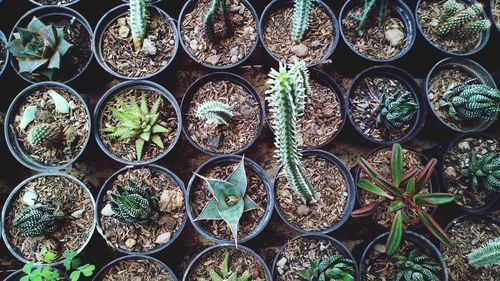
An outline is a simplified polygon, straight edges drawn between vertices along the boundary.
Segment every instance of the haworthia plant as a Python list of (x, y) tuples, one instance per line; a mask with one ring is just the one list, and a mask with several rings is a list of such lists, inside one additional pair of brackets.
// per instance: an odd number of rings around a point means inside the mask
[[(259, 278), (255, 279), (251, 278), (250, 270), (246, 270), (242, 274), (240, 266), (233, 270), (229, 270), (229, 254), (224, 255), (224, 259), (219, 268), (221, 273), (216, 272), (214, 268), (211, 266), (208, 267), (208, 272), (210, 276), (210, 281), (265, 281)], [(198, 278), (197, 281), (208, 281), (204, 278)]]
[(313, 0), (294, 0), (294, 9), (292, 21), (292, 40), (296, 42), (301, 41), (303, 37), (309, 26), (309, 25), (313, 3)]
[(397, 130), (409, 123), (418, 109), (418, 106), (414, 98), (410, 92), (406, 91), (398, 91), (391, 95), (384, 91), (378, 106), (374, 109), (373, 114), (375, 115), (376, 127), (384, 126), (389, 129), (393, 130)]
[(226, 4), (226, 0), (210, 0), (210, 5), (203, 17), (203, 25), (205, 33), (205, 37), (210, 43), (215, 43), (216, 37), (214, 30), (215, 19), (222, 19), (221, 24), (222, 22), (222, 26), (224, 37), (228, 35), (231, 29), (231, 24), (229, 19), (227, 6)]
[(65, 216), (63, 211), (61, 202), (57, 200), (53, 200), (45, 203), (38, 202), (32, 206), (25, 206), (15, 217), (12, 223), (12, 228), (21, 230), (21, 236), (35, 236), (47, 234), (55, 232), (62, 225)]
[(461, 174), (470, 179), (471, 186), (475, 191), (480, 187), (484, 190), (491, 192), (500, 192), (500, 152), (491, 152), (481, 157), (473, 156), (470, 162), (469, 167), (462, 169)]
[(443, 8), (439, 18), (439, 24), (436, 31), (437, 35), (442, 36), (450, 36), (462, 39), (477, 35), (490, 28), (491, 24), (490, 20), (486, 19), (477, 19), (483, 10), (481, 3), (475, 3), (460, 12), (459, 5), (455, 0), (448, 0), (443, 4)]
[(147, 28), (147, 20), (148, 20), (146, 8), (146, 0), (129, 0), (129, 13), (130, 11), (129, 23), (130, 27), (135, 50), (137, 51), (142, 48), (143, 41), (145, 37)]
[(438, 274), (440, 267), (436, 262), (429, 257), (423, 254), (417, 249), (413, 249), (408, 256), (400, 255), (395, 256), (396, 264), (398, 267), (398, 272), (395, 281), (401, 281), (399, 280), (410, 281), (420, 280), (423, 281), (440, 281)]
[(208, 101), (203, 103), (197, 108), (196, 115), (199, 118), (210, 120), (220, 125), (228, 125), (231, 117), (234, 116), (230, 106), (224, 103), (217, 101)]
[(484, 267), (489, 266), (500, 265), (500, 237), (496, 237), (488, 241), (479, 247), (475, 249), (470, 253), (466, 256), (468, 260), (469, 264), (475, 267)]
[(335, 254), (326, 258), (321, 258), (319, 252), (315, 260), (308, 259), (309, 268), (299, 270), (298, 273), (301, 277), (309, 281), (337, 280), (348, 281), (354, 281), (356, 270), (355, 271), (356, 266), (354, 261), (339, 254)]
[(128, 181), (128, 186), (117, 186), (117, 193), (111, 195), (111, 209), (113, 210), (115, 218), (120, 222), (124, 224), (129, 224), (136, 223), (144, 225), (158, 218), (159, 214), (158, 210), (159, 208), (159, 200), (150, 188), (140, 186), (136, 183), (132, 181)]

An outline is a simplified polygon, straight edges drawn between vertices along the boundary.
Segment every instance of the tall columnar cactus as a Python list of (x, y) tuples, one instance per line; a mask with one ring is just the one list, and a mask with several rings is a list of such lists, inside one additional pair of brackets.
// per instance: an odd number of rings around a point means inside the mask
[(273, 125), (276, 130), (275, 139), (275, 143), (277, 147), (277, 156), (283, 167), (288, 183), (304, 203), (310, 202), (313, 198), (313, 189), (301, 166), (301, 155), (298, 148), (297, 133), (298, 132), (297, 121), (298, 117), (303, 114), (306, 98), (310, 91), (308, 79), (309, 79), (309, 74), (304, 62), (297, 62), (288, 69), (285, 65), (280, 64), (279, 71), (271, 70), (269, 83), (270, 87), (266, 92), (267, 96), (266, 98), (269, 102)]
[(147, 24), (148, 16), (147, 18), (146, 4), (146, 0), (130, 0), (129, 3), (130, 14), (129, 19), (129, 23), (130, 27), (135, 50), (137, 51), (141, 49), (146, 34)]
[(471, 183), (471, 187), (476, 190), (480, 187), (490, 192), (500, 192), (500, 152), (491, 152), (480, 158), (476, 157), (477, 156), (472, 157), (469, 167), (462, 170), (461, 172), (464, 176), (469, 178)]
[(415, 99), (409, 91), (399, 91), (391, 95), (386, 92), (383, 93), (379, 105), (374, 109), (373, 113), (376, 117), (375, 119), (377, 127), (384, 126), (389, 129), (394, 130), (400, 129), (410, 121), (418, 109)]
[(467, 254), (467, 257), (469, 264), (477, 268), (478, 267), (500, 265), (500, 237), (497, 237), (490, 240), (478, 248), (474, 249), (471, 253)]
[(44, 123), (35, 126), (29, 131), (28, 135), (28, 139), (29, 143), (33, 146), (40, 146), (50, 144), (55, 142), (62, 134), (62, 128), (59, 124), (55, 123), (48, 124)]
[(449, 35), (461, 39), (471, 36), (476, 36), (485, 30), (489, 29), (491, 25), (490, 21), (486, 19), (476, 19), (482, 13), (482, 5), (479, 3), (475, 3), (463, 11), (459, 11), (458, 6), (455, 0), (449, 0), (443, 4), (443, 10), (440, 16), (440, 21), (437, 27), (436, 32), (438, 36), (447, 36)]
[(209, 9), (206, 12), (203, 18), (203, 22), (205, 33), (205, 37), (209, 42), (214, 43), (216, 42), (216, 35), (214, 29), (214, 25), (217, 19), (222, 20), (223, 36), (227, 36), (230, 32), (231, 28), (231, 24), (229, 19), (227, 6), (226, 4), (226, 0), (211, 0)]
[(307, 269), (299, 270), (298, 273), (301, 277), (309, 281), (337, 280), (354, 281), (355, 269), (355, 262), (352, 260), (341, 255), (337, 254), (328, 257), (324, 259), (317, 254), (316, 260), (309, 260), (308, 262), (310, 267)]
[(429, 257), (425, 255), (420, 253), (417, 249), (413, 249), (408, 256), (399, 255), (395, 257), (396, 263), (399, 269), (395, 281), (405, 280), (406, 281), (412, 281), (416, 280), (427, 281), (439, 281), (438, 272), (440, 268), (438, 264)]
[(13, 228), (22, 230), (22, 237), (31, 236), (35, 236), (47, 234), (55, 232), (61, 225), (65, 216), (62, 210), (62, 204), (56, 200), (45, 203), (37, 203), (32, 206), (25, 206), (15, 217), (12, 224)]
[(217, 124), (222, 125), (228, 125), (231, 117), (233, 116), (233, 112), (231, 110), (230, 106), (224, 103), (217, 101), (208, 101), (203, 103), (197, 108), (196, 115), (199, 118), (213, 121)]
[(294, 0), (294, 11), (292, 21), (292, 40), (296, 42), (301, 41), (303, 37), (309, 26), (310, 19), (312, 7), (312, 0)]
[(496, 113), (500, 111), (500, 91), (482, 84), (477, 83), (475, 79), (471, 79), (462, 84), (451, 84), (439, 102), (439, 106), (448, 108), (448, 115), (453, 119), (460, 122), (463, 121), (475, 121), (482, 120), (486, 121), (495, 119)]
[(378, 7), (377, 16), (377, 24), (380, 29), (388, 13), (388, 0), (364, 0), (363, 11), (360, 16), (353, 15), (352, 18), (357, 21), (357, 29), (358, 33), (362, 34), (363, 32), (364, 26), (368, 18), (374, 10), (377, 5)]
[(158, 208), (159, 210), (159, 201), (158, 197), (154, 195), (153, 191), (147, 187), (142, 187), (133, 181), (129, 181), (127, 186), (118, 186), (116, 194), (111, 194), (111, 208), (114, 213), (115, 218), (120, 222), (124, 224), (129, 224), (138, 223), (144, 225), (153, 220), (157, 219), (159, 215)]

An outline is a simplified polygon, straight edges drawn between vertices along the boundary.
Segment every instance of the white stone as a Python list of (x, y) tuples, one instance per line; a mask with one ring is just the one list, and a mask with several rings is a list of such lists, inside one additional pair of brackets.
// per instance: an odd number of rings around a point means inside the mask
[(143, 53), (147, 55), (154, 55), (157, 53), (157, 49), (154, 42), (153, 42), (147, 38), (143, 40), (143, 44), (142, 49)]
[(390, 29), (386, 31), (385, 30), (384, 36), (385, 34), (385, 39), (394, 47), (401, 45), (404, 39), (404, 34), (401, 30), (397, 29)]
[(111, 216), (115, 214), (111, 207), (111, 204), (107, 203), (109, 204), (106, 204), (104, 208), (101, 210), (101, 214), (104, 216)]
[(35, 203), (38, 196), (37, 193), (31, 190), (27, 190), (23, 195), (22, 199), (23, 203), (29, 206), (33, 206)]
[(166, 232), (168, 233), (163, 233), (158, 236), (154, 243), (159, 244), (163, 244), (169, 241), (170, 241), (171, 237), (171, 232)]
[(72, 213), (71, 214), (72, 217), (78, 219), (82, 218), (82, 217), (84, 210), (85, 209), (80, 209), (76, 211), (75, 211)]

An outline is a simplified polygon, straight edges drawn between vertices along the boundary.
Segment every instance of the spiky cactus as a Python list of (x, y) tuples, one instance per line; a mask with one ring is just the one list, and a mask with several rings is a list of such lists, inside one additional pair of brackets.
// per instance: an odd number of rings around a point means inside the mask
[(500, 111), (500, 91), (482, 84), (477, 83), (477, 79), (472, 79), (460, 84), (454, 84), (450, 85), (439, 102), (439, 106), (448, 108), (448, 115), (457, 122), (466, 121), (475, 121), (482, 120), (486, 121), (495, 119), (496, 113)]
[(29, 143), (33, 146), (37, 146), (46, 145), (54, 142), (60, 137), (62, 133), (62, 129), (60, 125), (56, 123), (47, 124), (46, 122), (42, 124), (36, 125), (32, 128), (30, 130), (28, 134), (28, 139)]
[(215, 123), (221, 125), (228, 125), (231, 117), (233, 116), (233, 112), (231, 110), (230, 106), (224, 103), (217, 101), (208, 101), (203, 103), (197, 108), (196, 115), (199, 118), (213, 121)]
[(32, 206), (25, 206), (15, 217), (12, 224), (13, 228), (22, 230), (22, 237), (31, 236), (35, 236), (47, 234), (55, 232), (61, 225), (65, 216), (62, 210), (62, 205), (57, 199), (46, 203), (37, 203)]
[(211, 0), (209, 9), (206, 12), (203, 18), (203, 22), (205, 33), (205, 37), (209, 42), (214, 43), (216, 42), (216, 35), (214, 31), (214, 25), (216, 20), (221, 20), (223, 31), (223, 37), (228, 36), (231, 30), (231, 24), (228, 16), (228, 12), (226, 2), (226, 0)]
[(462, 175), (469, 178), (471, 183), (471, 187), (476, 190), (480, 187), (490, 192), (500, 192), (500, 152), (491, 152), (481, 157), (473, 156), (470, 163), (469, 167), (462, 170)]
[(398, 91), (390, 96), (386, 90), (382, 96), (379, 104), (373, 111), (374, 116), (375, 114), (376, 127), (384, 126), (391, 130), (395, 130), (400, 129), (410, 121), (418, 109), (415, 99), (409, 91)]
[(309, 26), (310, 18), (312, 7), (312, 0), (294, 0), (294, 9), (292, 21), (292, 40), (296, 42), (301, 41), (303, 37)]
[(304, 203), (310, 202), (313, 198), (313, 189), (301, 166), (301, 155), (298, 148), (297, 133), (298, 132), (297, 121), (298, 117), (303, 114), (306, 98), (310, 91), (308, 79), (309, 79), (309, 74), (304, 62), (297, 62), (288, 68), (284, 65), (280, 64), (279, 71), (271, 70), (269, 83), (270, 87), (266, 92), (267, 96), (266, 98), (269, 102), (273, 125), (276, 129), (275, 138), (275, 143), (277, 147), (277, 156), (282, 165), (288, 182), (292, 188), (299, 196)]
[(355, 273), (355, 263), (354, 261), (339, 254), (335, 254), (325, 259), (319, 257), (315, 260), (310, 260), (308, 261), (310, 268), (301, 270), (298, 271), (299, 275), (303, 278), (309, 281), (336, 280), (349, 280), (353, 281)]
[(395, 281), (405, 280), (406, 281), (412, 281), (416, 280), (427, 281), (439, 281), (440, 279), (437, 274), (440, 268), (438, 264), (426, 255), (420, 253), (417, 249), (413, 249), (408, 256), (404, 256), (400, 255), (395, 257), (396, 263), (399, 269)]
[(456, 0), (447, 0), (443, 5), (443, 9), (440, 15), (439, 20), (440, 22), (444, 22), (457, 13), (459, 9), (459, 6)]
[(497, 237), (490, 240), (478, 248), (474, 249), (471, 253), (467, 254), (467, 258), (470, 265), (477, 268), (478, 267), (500, 265), (500, 237)]
[(482, 13), (482, 6), (480, 3), (476, 3), (464, 10), (459, 12), (458, 5), (455, 0), (449, 0), (443, 4), (443, 10), (440, 16), (440, 21), (437, 27), (436, 32), (438, 36), (450, 36), (462, 39), (471, 36), (477, 36), (485, 30), (489, 29), (491, 25), (490, 21), (486, 19), (475, 19)]
[(146, 224), (152, 220), (158, 219), (159, 213), (158, 211), (159, 207), (159, 201), (158, 197), (154, 195), (153, 191), (147, 187), (141, 187), (136, 183), (132, 181), (129, 181), (127, 186), (122, 187), (118, 186), (116, 194), (111, 194), (111, 202), (110, 202), (112, 210), (115, 214), (115, 218), (120, 222), (124, 224), (131, 224), (133, 223)]
[(351, 17), (357, 22), (357, 30), (359, 34), (363, 33), (364, 26), (368, 18), (373, 12), (376, 6), (378, 6), (377, 16), (377, 24), (380, 29), (388, 13), (388, 0), (364, 0), (363, 11), (361, 16), (352, 15)]
[(131, 32), (135, 50), (137, 51), (141, 49), (146, 34), (147, 24), (148, 16), (147, 18), (146, 4), (146, 0), (129, 0), (129, 25), (131, 29)]

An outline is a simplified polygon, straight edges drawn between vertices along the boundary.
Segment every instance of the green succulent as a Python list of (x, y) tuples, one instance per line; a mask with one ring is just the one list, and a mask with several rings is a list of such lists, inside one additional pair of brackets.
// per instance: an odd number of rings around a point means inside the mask
[[(252, 274), (247, 270), (241, 273), (241, 268), (237, 267), (234, 271), (229, 271), (229, 254), (226, 254), (222, 263), (219, 268), (221, 273), (217, 273), (214, 268), (210, 266), (208, 269), (211, 281), (265, 281), (259, 278), (255, 279), (250, 279)], [(198, 278), (197, 281), (208, 281), (204, 278)]]
[(361, 16), (352, 15), (351, 17), (357, 22), (357, 30), (360, 35), (363, 33), (364, 27), (366, 22), (368, 18), (374, 11), (378, 5), (378, 10), (376, 15), (377, 19), (377, 24), (380, 29), (388, 13), (388, 6), (389, 0), (363, 0), (364, 4), (363, 5), (363, 12)]
[(196, 115), (199, 118), (213, 121), (217, 124), (222, 125), (228, 125), (230, 120), (233, 115), (230, 106), (224, 103), (217, 101), (208, 101), (203, 103), (197, 108)]
[(22, 232), (21, 236), (25, 237), (30, 236), (35, 236), (47, 234), (57, 231), (64, 221), (65, 216), (63, 211), (61, 202), (57, 200), (53, 200), (46, 203), (37, 202), (32, 206), (25, 206), (15, 217), (12, 223), (12, 228), (21, 230)]
[(469, 264), (476, 268), (481, 267), (500, 265), (500, 236), (495, 238), (491, 239), (479, 247), (473, 250), (466, 256), (468, 260)]
[(116, 98), (116, 100), (120, 106), (119, 108), (110, 107), (114, 117), (118, 121), (118, 125), (115, 127), (108, 127), (101, 130), (105, 133), (104, 137), (124, 139), (135, 139), (136, 152), (137, 160), (141, 160), (145, 143), (150, 141), (159, 147), (163, 149), (164, 145), (160, 135), (169, 132), (169, 129), (157, 124), (160, 116), (158, 112), (163, 99), (159, 96), (150, 110), (148, 106), (144, 93), (141, 97), (140, 107), (137, 103), (135, 97), (130, 97), (129, 104), (125, 103), (122, 99)]
[(490, 192), (500, 192), (500, 152), (491, 152), (481, 157), (474, 156), (471, 158), (471, 162), (469, 166), (461, 171), (462, 175), (470, 179), (471, 186), (476, 192), (479, 187)]
[(135, 50), (137, 51), (141, 49), (146, 34), (148, 15), (147, 17), (146, 4), (146, 0), (129, 0), (129, 9), (130, 13), (129, 24), (130, 27)]
[(128, 185), (123, 187), (118, 185), (116, 194), (111, 194), (111, 208), (114, 213), (114, 217), (121, 223), (126, 224), (131, 224), (136, 223), (144, 225), (153, 220), (156, 220), (159, 216), (159, 199), (150, 188), (145, 188), (132, 181), (128, 181)]
[(39, 124), (32, 127), (28, 134), (28, 139), (29, 143), (33, 146), (40, 146), (50, 144), (55, 142), (62, 134), (62, 127), (57, 123), (42, 123), (44, 124)]
[(306, 269), (299, 270), (298, 273), (301, 277), (309, 281), (324, 281), (328, 280), (333, 281), (354, 281), (355, 269), (355, 263), (354, 261), (339, 254), (335, 254), (325, 259), (319, 258), (315, 260), (308, 259), (310, 260), (308, 262), (310, 267)]
[(55, 28), (52, 24), (46, 25), (35, 16), (30, 22), (26, 28), (18, 27), (14, 35), (14, 39), (9, 42), (7, 46), (8, 50), (15, 56), (18, 61), (20, 73), (38, 73), (52, 80), (53, 73), (60, 68), (62, 58), (73, 45), (64, 39), (64, 32), (62, 28)]
[(426, 281), (440, 281), (438, 274), (440, 268), (438, 264), (426, 255), (420, 253), (417, 249), (413, 249), (408, 256), (403, 256), (401, 255), (395, 256), (396, 264), (398, 266), (399, 270), (396, 276), (396, 281), (404, 280), (407, 281), (413, 281), (417, 280)]
[(246, 194), (247, 184), (247, 178), (245, 170), (244, 158), (243, 156), (235, 170), (225, 180), (217, 179), (210, 179), (197, 175), (206, 181), (209, 190), (214, 198), (209, 201), (195, 221), (204, 220), (222, 220), (228, 224), (234, 237), (235, 243), (237, 244), (238, 223), (243, 213), (258, 208), (257, 204)]
[(203, 20), (203, 26), (205, 33), (204, 32), (205, 37), (208, 41), (212, 43), (216, 43), (216, 36), (214, 30), (214, 25), (218, 19), (222, 23), (223, 33), (226, 37), (231, 31), (231, 23), (228, 16), (228, 11), (226, 3), (226, 0), (210, 0), (210, 6), (204, 15)]
[(313, 0), (294, 0), (294, 9), (292, 21), (292, 39), (295, 43), (301, 41), (303, 37), (309, 26), (310, 19), (311, 15), (311, 11), (313, 6)]
[(413, 96), (407, 91), (398, 91), (392, 95), (390, 95), (386, 92), (383, 93), (379, 104), (373, 111), (374, 116), (375, 114), (376, 127), (384, 126), (391, 130), (396, 130), (400, 129), (409, 122), (417, 111), (418, 107)]
[(436, 31), (438, 36), (449, 36), (461, 39), (477, 36), (484, 31), (489, 29), (491, 25), (490, 19), (475, 19), (480, 15), (483, 10), (481, 3), (475, 3), (466, 9), (462, 11), (459, 10), (459, 4), (454, 0), (448, 0), (443, 5), (443, 9), (439, 18), (439, 23)]

